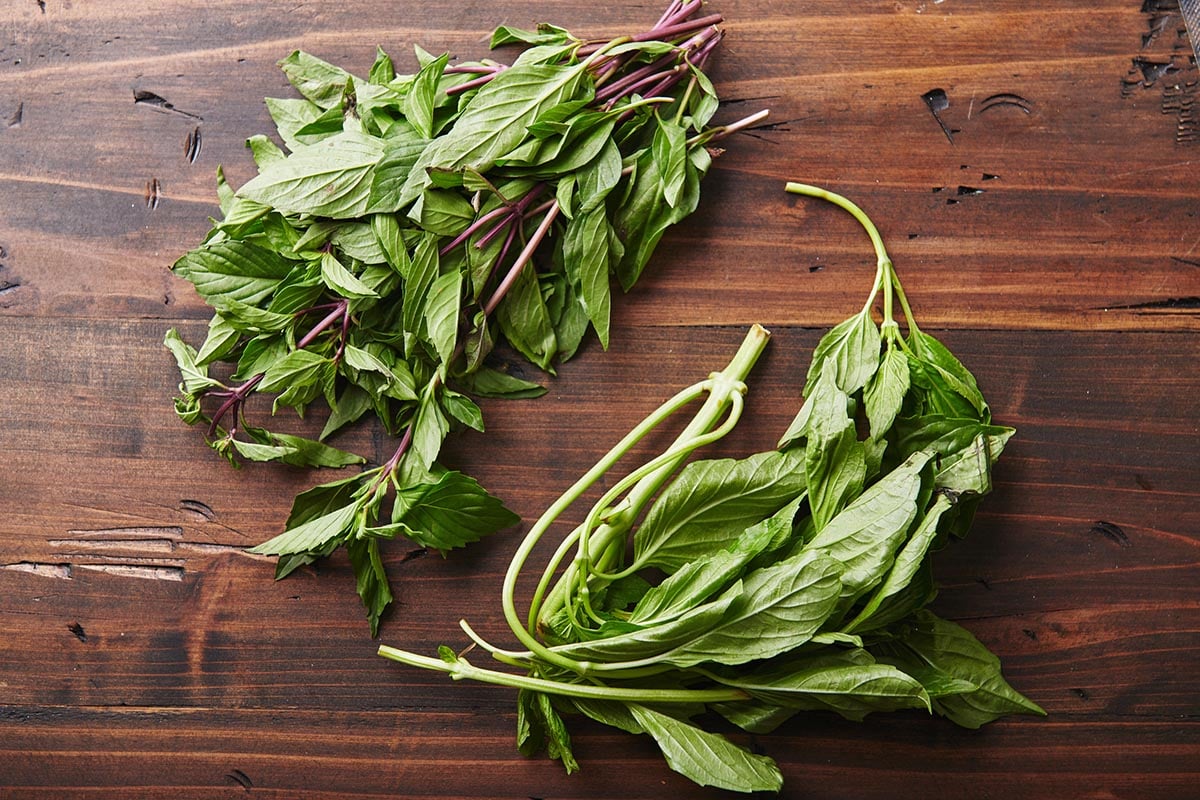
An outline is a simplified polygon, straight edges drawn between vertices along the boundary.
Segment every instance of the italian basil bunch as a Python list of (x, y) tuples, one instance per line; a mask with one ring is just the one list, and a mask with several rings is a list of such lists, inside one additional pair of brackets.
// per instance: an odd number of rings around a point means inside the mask
[[(500, 603), (520, 649), (500, 649), (461, 624), (473, 643), (516, 672), (479, 667), (444, 646), (436, 659), (385, 646), (379, 653), (398, 662), (518, 689), (518, 744), (524, 754), (546, 749), (570, 771), (577, 768), (564, 718), (577, 714), (657, 741), (669, 766), (700, 784), (747, 792), (779, 790), (783, 778), (772, 758), (751, 752), (692, 721), (708, 711), (748, 731), (765, 734), (799, 711), (824, 709), (857, 721), (876, 711), (925, 708), (971, 729), (1009, 713), (1044, 713), (1005, 682), (998, 659), (965, 629), (926, 608), (935, 595), (931, 556), (951, 538), (966, 535), (976, 503), (991, 490), (991, 471), (1013, 429), (995, 425), (972, 375), (944, 346), (918, 328), (876, 227), (847, 199), (814, 187), (789, 183), (789, 191), (826, 198), (853, 213), (869, 232), (879, 258), (875, 280), (864, 309), (823, 336), (812, 357), (801, 410), (775, 450), (743, 458), (685, 462), (692, 451), (729, 433), (741, 414), (745, 377), (767, 340), (756, 326), (728, 367), (669, 400), (616, 446), (534, 524), (509, 566)], [(529, 609), (517, 611), (516, 588), (534, 548), (556, 519), (647, 433), (700, 397), (707, 399), (668, 450), (612, 483), (541, 569), (534, 570)], [(894, 315), (899, 306), (908, 324), (905, 337)], [(882, 324), (876, 325), (873, 310), (881, 295)]]
[[(697, 208), (700, 182), (716, 152), (711, 143), (761, 118), (761, 113), (727, 126), (710, 125), (719, 101), (703, 69), (722, 36), (717, 15), (697, 16), (702, 2), (673, 2), (646, 32), (607, 41), (588, 41), (549, 24), (530, 32), (502, 26), (491, 42), (522, 49), (511, 65), (491, 60), (461, 63), (417, 49), (419, 72), (400, 76), (382, 49), (365, 79), (301, 51), (280, 62), (300, 97), (266, 101), (285, 151), (265, 135), (248, 140), (259, 174), (235, 191), (218, 173), (221, 215), (204, 241), (173, 266), (214, 309), (206, 339), (195, 349), (172, 330), (165, 337), (183, 375), (175, 409), (187, 423), (204, 425), (210, 447), (236, 465), (243, 460), (335, 468), (365, 461), (325, 441), (347, 425), (372, 417), (400, 441), (387, 462), (297, 496), (285, 532), (253, 550), (279, 556), (278, 578), (345, 545), (374, 634), (392, 596), (379, 552), (380, 541), (400, 536), (443, 552), (515, 523), (518, 519), (474, 480), (438, 462), (442, 442), (453, 427), (485, 428), (475, 397), (533, 398), (543, 387), (491, 366), (487, 358), (500, 338), (546, 373), (575, 353), (589, 327), (607, 347), (613, 278), (626, 290), (635, 284), (665, 230)], [(300, 414), (318, 402), (329, 407), (328, 421), (317, 440), (272, 430), (249, 419), (247, 401), (263, 393)]]

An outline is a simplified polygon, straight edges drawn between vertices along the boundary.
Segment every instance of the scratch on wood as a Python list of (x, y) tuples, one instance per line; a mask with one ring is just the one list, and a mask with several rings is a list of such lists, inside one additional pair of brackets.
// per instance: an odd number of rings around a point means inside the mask
[(0, 565), (0, 569), (37, 575), (43, 577), (66, 580), (72, 580), (72, 568), (70, 564), (62, 563), (53, 564), (49, 563), (31, 562), (22, 561), (14, 563)]
[(213, 509), (207, 504), (201, 501), (190, 499), (182, 499), (179, 504), (181, 509), (196, 515), (207, 521), (216, 521), (216, 515)]
[(1188, 311), (1200, 309), (1200, 296), (1186, 296), (1188, 297), (1171, 298), (1117, 306), (1108, 306), (1109, 309), (1139, 311)]
[(87, 643), (88, 638), (87, 633), (83, 627), (79, 622), (75, 622), (67, 626), (68, 630), (81, 642)]
[(153, 210), (159, 207), (162, 197), (162, 189), (160, 181), (157, 177), (153, 177), (147, 182), (145, 192), (145, 200), (147, 208)]
[(140, 89), (133, 89), (134, 105), (145, 105), (155, 110), (182, 115), (191, 119), (202, 120), (202, 116), (180, 109), (160, 95), (151, 91)]
[(1114, 542), (1125, 548), (1132, 547), (1132, 543), (1127, 535), (1121, 527), (1113, 523), (1101, 520), (1097, 520), (1091, 528), (1091, 531), (1104, 536)]
[(153, 566), (143, 566), (113, 563), (115, 564), (76, 564), (76, 568), (99, 572), (120, 577), (178, 582), (183, 580), (185, 570), (181, 567), (157, 565)]
[(194, 164), (197, 160), (201, 151), (201, 130), (198, 125), (186, 137), (184, 149), (185, 157), (189, 164)]
[(68, 534), (76, 539), (104, 540), (109, 539), (165, 539), (182, 540), (184, 533), (180, 526), (132, 526), (130, 527), (118, 527), (95, 529), (76, 529), (68, 530)]
[(225, 777), (240, 785), (247, 793), (253, 788), (253, 783), (247, 774), (241, 770), (234, 768)]
[(10, 128), (19, 128), (23, 121), (24, 103), (19, 101), (15, 111), (9, 118), (6, 125)]

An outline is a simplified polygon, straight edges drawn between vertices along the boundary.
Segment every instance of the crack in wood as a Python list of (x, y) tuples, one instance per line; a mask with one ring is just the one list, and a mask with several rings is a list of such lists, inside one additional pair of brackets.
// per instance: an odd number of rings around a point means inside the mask
[(178, 114), (198, 121), (204, 119), (201, 115), (186, 111), (178, 108), (164, 97), (152, 91), (140, 89), (133, 89), (134, 105), (144, 105), (163, 112)]
[(72, 580), (72, 568), (70, 564), (64, 563), (49, 563), (22, 561), (8, 564), (0, 564), (0, 569), (17, 572), (21, 572), (54, 579)]

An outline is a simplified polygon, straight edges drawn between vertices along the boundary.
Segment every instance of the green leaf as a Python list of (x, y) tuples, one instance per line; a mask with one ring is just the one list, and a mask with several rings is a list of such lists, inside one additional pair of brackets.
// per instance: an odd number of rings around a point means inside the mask
[(429, 144), (408, 122), (398, 122), (389, 129), (389, 134), (383, 144), (383, 152), (372, 176), (369, 197), (369, 210), (376, 212), (395, 212), (407, 206), (413, 198), (402, 200), (401, 192), (419, 158)]
[(283, 99), (275, 98), (266, 98), (264, 102), (281, 138), (289, 149), (294, 150), (318, 141), (320, 137), (301, 136), (298, 132), (321, 117), (323, 110), (320, 106), (306, 99), (290, 98)]
[(484, 425), (482, 412), (476, 404), (469, 398), (462, 394), (449, 389), (443, 389), (441, 396), (443, 407), (452, 417), (461, 423), (477, 431), (484, 432)]
[(663, 198), (670, 207), (678, 205), (686, 180), (687, 150), (687, 131), (669, 118), (664, 120), (656, 113), (655, 118), (657, 123), (652, 144), (653, 156), (658, 165), (659, 174), (663, 185)]
[(296, 50), (278, 63), (290, 82), (305, 98), (325, 109), (339, 105), (351, 76), (346, 71), (308, 53)]
[(513, 399), (527, 399), (541, 396), (546, 393), (546, 387), (494, 369), (484, 367), (460, 379), (476, 396)]
[(423, 65), (411, 84), (405, 99), (404, 111), (405, 115), (419, 136), (427, 139), (433, 138), (433, 118), (439, 84), (449, 59), (449, 53), (445, 53)]
[(371, 228), (381, 249), (384, 253), (388, 264), (403, 278), (407, 280), (411, 269), (411, 261), (403, 239), (401, 226), (395, 215), (390, 213), (371, 214)]
[(634, 559), (641, 565), (657, 566), (671, 572), (728, 546), (750, 526), (774, 514), (806, 487), (798, 457), (791, 454), (769, 451), (740, 460), (725, 459), (697, 461), (687, 465), (651, 508), (634, 537)]
[(320, 548), (328, 543), (345, 535), (352, 527), (359, 509), (355, 503), (337, 508), (294, 527), (290, 527), (279, 535), (249, 550), (252, 554), (279, 555), (294, 553), (305, 553)]
[(347, 384), (333, 407), (319, 438), (324, 440), (343, 427), (356, 421), (373, 407), (372, 397), (367, 391), (354, 384)]
[(518, 730), (518, 749), (523, 755), (532, 756), (546, 748), (550, 757), (561, 761), (568, 774), (578, 771), (578, 765), (573, 756), (569, 734), (549, 695), (523, 689), (518, 694), (517, 726)]
[[(843, 630), (850, 632), (879, 627), (880, 620), (873, 619), (881, 606), (899, 596), (913, 581), (925, 561), (925, 557), (936, 538), (938, 522), (943, 514), (953, 505), (945, 495), (939, 495), (896, 557), (886, 577), (853, 621), (844, 626)], [(889, 613), (888, 621), (894, 618)], [(909, 611), (916, 609), (903, 609)]]
[(394, 600), (379, 551), (379, 541), (373, 538), (349, 540), (346, 545), (348, 555), (355, 573), (358, 594), (367, 612), (372, 637), (377, 636), (381, 617), (387, 607)]
[(740, 590), (740, 584), (736, 584), (717, 598), (703, 603), (674, 618), (643, 626), (626, 623), (613, 624), (586, 640), (557, 646), (552, 649), (557, 653), (576, 660), (604, 661), (608, 662), (629, 661), (645, 664), (674, 663), (670, 657), (686, 648), (700, 633), (720, 626)]
[(293, 325), (294, 319), (293, 314), (279, 313), (263, 309), (255, 305), (244, 303), (230, 297), (217, 297), (209, 301), (220, 316), (239, 331), (253, 333), (278, 333)]
[(524, 356), (543, 370), (552, 371), (551, 363), (558, 348), (554, 330), (538, 280), (533, 269), (527, 268), (521, 270), (495, 312), (495, 318), (505, 338)]
[(379, 393), (385, 393), (400, 400), (418, 400), (413, 377), (407, 369), (398, 369), (391, 366), (367, 350), (348, 344), (343, 353), (346, 365), (356, 370), (372, 372), (383, 377), (384, 381), (379, 388)]
[(430, 287), (439, 274), (438, 238), (436, 234), (425, 233), (419, 241), (414, 252), (410, 267), (410, 271), (403, 298), (402, 321), (404, 331), (415, 336), (421, 335), (424, 312)]
[(834, 518), (805, 545), (806, 550), (815, 550), (827, 553), (843, 565), (841, 572), (843, 598), (852, 600), (878, 584), (890, 569), (895, 555), (917, 513), (916, 500), (921, 488), (921, 471), (929, 460), (929, 454), (918, 452), (867, 489)]
[(366, 462), (363, 457), (325, 444), (319, 441), (284, 433), (270, 433), (272, 442), (289, 450), (280, 460), (284, 463), (296, 466), (338, 468)]
[[(689, 562), (681, 567), (659, 584), (642, 595), (628, 618), (631, 623), (640, 625), (672, 619), (699, 605), (727, 587), (742, 571), (748, 563), (772, 544), (777, 533), (776, 521), (773, 517), (749, 528), (726, 548)], [(790, 516), (784, 523), (790, 532), (791, 522)], [(795, 509), (790, 507), (790, 514), (794, 515)]]
[(693, 639), (660, 660), (684, 668), (707, 662), (735, 665), (776, 656), (788, 652), (805, 643), (820, 629), (837, 605), (842, 587), (840, 579), (841, 564), (823, 554), (809, 551), (748, 573), (720, 623), (707, 630), (697, 630)]
[(459, 472), (448, 471), (441, 474), (435, 483), (402, 488), (398, 490), (393, 511), (393, 522), (402, 523), (411, 530), (406, 534), (421, 546), (443, 551), (464, 546), (494, 532), (515, 525), (521, 519), (502, 505), (499, 500), (488, 493), (473, 479)]
[(207, 336), (195, 356), (195, 363), (200, 366), (206, 366), (214, 362), (222, 360), (231, 355), (241, 341), (241, 333), (227, 320), (219, 314), (215, 314), (210, 320)]
[(260, 170), (277, 162), (285, 160), (286, 156), (280, 148), (267, 136), (259, 134), (248, 138), (245, 144), (251, 151), (256, 164)]
[(864, 396), (864, 402), (872, 438), (880, 440), (892, 426), (900, 410), (910, 385), (910, 377), (907, 357), (900, 349), (889, 348), (883, 357), (878, 369), (872, 376), (866, 385)]
[(400, 196), (401, 208), (415, 199), (427, 185), (426, 170), (431, 168), (452, 169), (470, 167), (481, 174), (487, 172), (497, 158), (513, 150), (527, 135), (526, 127), (548, 109), (576, 96), (589, 83), (583, 80), (587, 68), (580, 64), (571, 66), (537, 65), (515, 66), (501, 72), (474, 95), (453, 125), (422, 153), (405, 183)]
[(413, 432), (411, 448), (423, 470), (430, 470), (439, 455), (442, 444), (449, 431), (449, 424), (440, 407), (437, 397), (437, 387), (431, 382), (422, 390), (412, 428)]
[(310, 214), (341, 219), (363, 216), (368, 211), (374, 168), (384, 153), (383, 142), (362, 132), (347, 131), (296, 150), (285, 160), (271, 164), (239, 190), (240, 195), (286, 212)]
[(181, 374), (180, 390), (188, 395), (195, 396), (210, 388), (217, 388), (223, 386), (220, 382), (208, 376), (207, 369), (197, 365), (197, 355), (195, 349), (183, 341), (176, 329), (169, 329), (164, 337), (164, 344), (173, 355)]
[(806, 438), (804, 467), (814, 526), (818, 532), (851, 501), (860, 494), (867, 477), (866, 450), (857, 439), (855, 423), (848, 410), (851, 406), (850, 398), (835, 385), (832, 372), (823, 372), (813, 387), (801, 415), (806, 419), (802, 432)]
[(262, 391), (275, 392), (283, 391), (298, 384), (305, 385), (315, 383), (322, 371), (332, 365), (332, 360), (309, 350), (295, 350), (273, 364), (266, 370), (258, 388)]
[(290, 273), (296, 264), (274, 252), (247, 242), (227, 241), (199, 247), (183, 255), (172, 267), (173, 271), (192, 283), (200, 295), (210, 302), (216, 298), (233, 300), (252, 305), (259, 303), (269, 296)]
[(804, 390), (805, 395), (809, 394), (824, 371), (832, 371), (835, 385), (848, 395), (852, 395), (867, 384), (879, 367), (881, 342), (879, 330), (870, 315), (868, 308), (840, 323), (823, 336), (814, 351)]
[(608, 349), (611, 303), (609, 247), (609, 224), (603, 207), (598, 207), (593, 211), (579, 214), (567, 224), (562, 243), (564, 264), (569, 278), (578, 287), (579, 297), (595, 330), (603, 348)]
[(537, 45), (549, 45), (566, 44), (574, 40), (568, 30), (546, 23), (540, 23), (535, 31), (525, 30), (506, 25), (501, 25), (494, 30), (489, 46), (493, 49), (503, 46), (514, 44)]
[(754, 754), (717, 734), (711, 733), (642, 705), (631, 703), (627, 706), (637, 722), (658, 744), (669, 767), (701, 786), (712, 786), (733, 791), (750, 792), (760, 791), (777, 792), (782, 788), (783, 778), (773, 760), (765, 756)]
[(919, 331), (910, 335), (908, 340), (913, 356), (935, 376), (944, 385), (967, 401), (985, 422), (989, 420), (988, 407), (979, 390), (974, 377), (944, 345), (932, 336)]
[(342, 297), (350, 299), (356, 299), (378, 297), (377, 293), (364, 283), (340, 262), (332, 252), (324, 252), (321, 256), (320, 264), (322, 280), (329, 289)]
[(376, 58), (370, 70), (368, 79), (372, 84), (385, 85), (396, 79), (396, 75), (393, 62), (391, 58), (381, 47), (377, 46)]
[(956, 624), (939, 618), (931, 612), (923, 610), (916, 613), (913, 624), (902, 643), (920, 660), (957, 680), (969, 682), (977, 688), (971, 691), (939, 697), (934, 702), (934, 710), (958, 724), (970, 728), (977, 728), (1001, 716), (1014, 713), (1045, 715), (1040, 707), (1014, 690), (1002, 677), (999, 660), (967, 630)]
[(458, 270), (452, 270), (436, 278), (430, 288), (425, 308), (425, 320), (428, 337), (443, 364), (450, 364), (454, 357), (458, 334), (459, 316), (462, 299), (462, 273)]

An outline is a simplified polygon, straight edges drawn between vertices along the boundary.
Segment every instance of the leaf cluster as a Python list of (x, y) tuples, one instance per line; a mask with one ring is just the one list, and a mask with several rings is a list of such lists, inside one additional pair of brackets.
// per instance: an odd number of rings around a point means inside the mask
[[(518, 740), (523, 753), (544, 745), (570, 769), (575, 769), (563, 720), (575, 714), (655, 739), (670, 766), (699, 784), (746, 792), (779, 790), (783, 779), (773, 761), (701, 726), (713, 714), (750, 733), (768, 733), (799, 711), (821, 710), (859, 721), (873, 712), (923, 708), (972, 729), (1006, 714), (1043, 712), (1004, 681), (998, 659), (964, 628), (928, 610), (934, 596), (933, 553), (968, 531), (974, 506), (991, 490), (991, 472), (1013, 429), (996, 425), (972, 375), (942, 344), (916, 326), (896, 274), (879, 244), (879, 270), (867, 306), (820, 339), (805, 380), (805, 404), (776, 449), (740, 459), (695, 460), (679, 468), (680, 457), (733, 425), (713, 426), (703, 410), (669, 450), (605, 494), (563, 544), (538, 583), (527, 620), (514, 617), (512, 594), (527, 548), (518, 551), (502, 599), (510, 625), (527, 652), (501, 651), (474, 637), (500, 661), (526, 669)], [(505, 683), (457, 657), (444, 668), (453, 675)], [(891, 300), (901, 299), (909, 334), (901, 336)], [(884, 292), (883, 325), (875, 324), (873, 302)]]
[[(178, 259), (173, 268), (214, 309), (207, 337), (195, 348), (171, 330), (165, 338), (183, 376), (175, 407), (184, 422), (205, 425), (210, 446), (231, 462), (276, 461), (300, 467), (341, 467), (365, 461), (327, 442), (348, 426), (373, 420), (400, 442), (389, 463), (298, 496), (285, 532), (255, 550), (281, 556), (278, 577), (346, 545), (374, 632), (390, 598), (377, 541), (398, 534), (439, 550), (456, 547), (517, 520), (476, 483), (437, 462), (444, 438), (455, 428), (484, 429), (479, 397), (529, 398), (544, 388), (496, 367), (488, 356), (501, 340), (545, 373), (576, 352), (590, 327), (608, 347), (612, 284), (632, 288), (666, 229), (694, 211), (711, 157), (707, 144), (730, 130), (709, 125), (718, 99), (702, 68), (721, 32), (675, 3), (650, 35), (592, 45), (553, 25), (529, 32), (502, 26), (492, 42), (521, 50), (510, 66), (489, 59), (455, 64), (417, 48), (418, 72), (402, 75), (381, 49), (365, 78), (299, 50), (279, 63), (299, 97), (267, 99), (276, 138), (258, 135), (247, 142), (259, 172), (236, 190), (217, 172), (221, 216), (201, 244)], [(272, 397), (271, 415), (288, 408), (303, 416), (316, 404), (327, 409), (326, 423), (315, 440), (252, 424), (246, 406), (260, 393)], [(445, 524), (422, 498), (437, 496), (441, 508), (456, 505), (484, 512), (461, 527)]]

